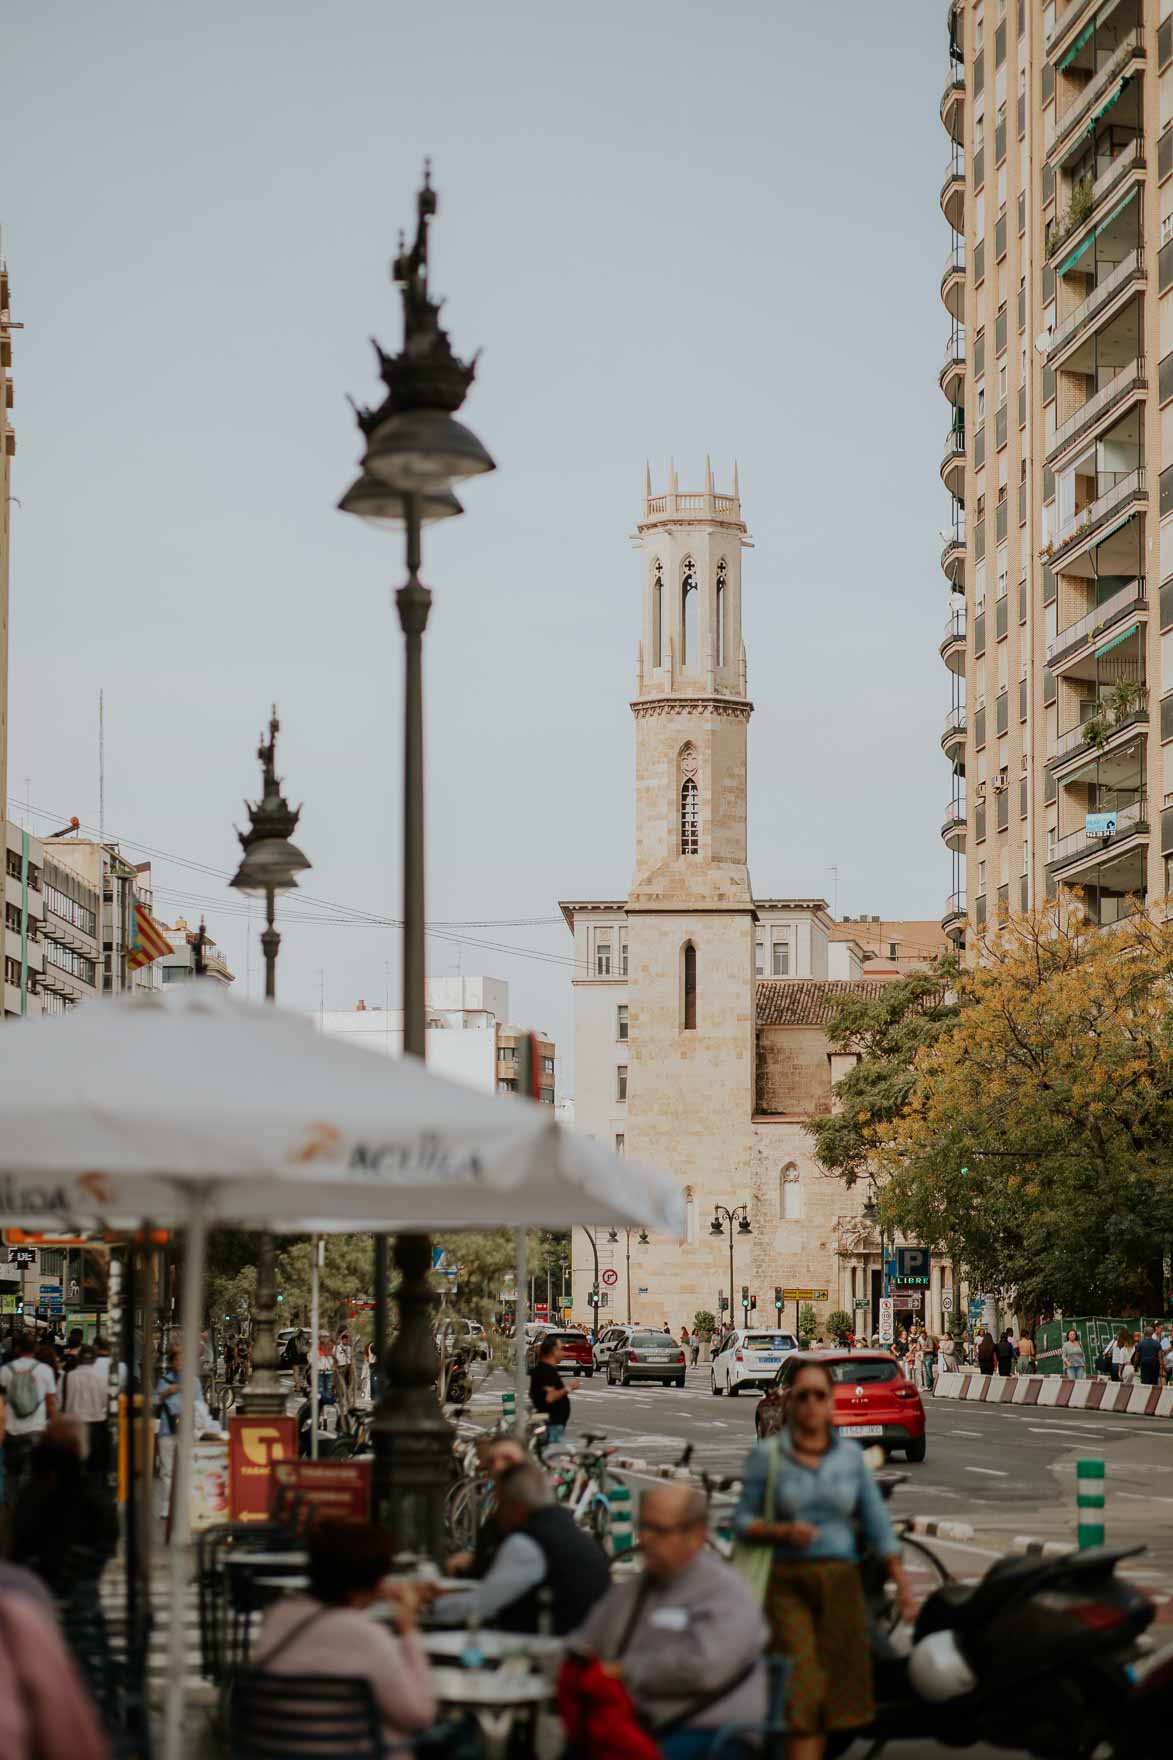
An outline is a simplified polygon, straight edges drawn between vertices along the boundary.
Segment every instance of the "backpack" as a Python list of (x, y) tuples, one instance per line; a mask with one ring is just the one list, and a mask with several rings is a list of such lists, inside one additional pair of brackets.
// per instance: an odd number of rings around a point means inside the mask
[(7, 1389), (8, 1400), (15, 1418), (25, 1419), (33, 1417), (43, 1403), (43, 1395), (36, 1379), (35, 1369), (18, 1370), (14, 1368)]

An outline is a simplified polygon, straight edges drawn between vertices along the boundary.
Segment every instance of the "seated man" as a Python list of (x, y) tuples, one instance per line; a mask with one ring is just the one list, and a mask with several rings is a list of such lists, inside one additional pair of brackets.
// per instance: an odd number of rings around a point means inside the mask
[(511, 1467), (500, 1480), (497, 1495), (497, 1519), (504, 1538), (493, 1562), (482, 1582), (453, 1592), (436, 1592), (432, 1616), (443, 1624), (462, 1624), (472, 1619), (507, 1631), (535, 1633), (548, 1628), (560, 1636), (575, 1629), (607, 1591), (610, 1579), (608, 1562), (595, 1540), (576, 1525), (570, 1511), (555, 1503), (544, 1475), (536, 1467), (525, 1465)]
[[(616, 1583), (592, 1610), (576, 1636), (627, 1689), (638, 1710), (657, 1735), (666, 1760), (690, 1760), (704, 1756), (718, 1727), (728, 1723), (762, 1723), (767, 1715), (767, 1679), (763, 1655), (768, 1633), (761, 1608), (737, 1572), (707, 1546), (707, 1507), (702, 1493), (683, 1487), (661, 1487), (645, 1493), (640, 1504), (639, 1535), (644, 1564), (642, 1576)], [(739, 1749), (728, 1748), (728, 1760), (733, 1760)]]

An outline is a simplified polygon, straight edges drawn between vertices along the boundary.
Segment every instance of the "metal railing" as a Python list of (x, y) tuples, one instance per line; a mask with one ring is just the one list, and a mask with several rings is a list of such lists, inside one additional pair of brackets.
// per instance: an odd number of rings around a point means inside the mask
[(1145, 53), (1143, 31), (1138, 27), (1127, 34), (1105, 66), (1099, 71), (1062, 115), (1057, 116), (1054, 136), (1048, 156), (1052, 157), (1058, 148), (1068, 142), (1075, 129), (1133, 57), (1143, 57)]
[(1080, 644), (1095, 631), (1108, 626), (1131, 607), (1147, 603), (1145, 579), (1141, 578), (1129, 583), (1081, 618), (1058, 633), (1047, 645), (1045, 662), (1050, 663), (1060, 654)]
[(1091, 853), (1099, 846), (1108, 849), (1122, 839), (1147, 829), (1148, 823), (1147, 797), (1141, 796), (1138, 800), (1116, 813), (1116, 832), (1108, 839), (1092, 835), (1082, 828), (1056, 841), (1048, 851), (1048, 864), (1054, 866)]
[[(1085, 735), (1086, 719), (1059, 737), (1050, 755), (1051, 762), (1057, 762), (1076, 752), (1093, 750)], [(1147, 719), (1148, 711), (1148, 693), (1147, 688), (1138, 693), (1134, 705), (1122, 719), (1108, 730), (1107, 745), (1114, 738), (1140, 720)], [(1100, 708), (1109, 700), (1106, 693), (1096, 699)]]
[(946, 919), (956, 915), (964, 916), (967, 908), (965, 891), (963, 890), (952, 894), (947, 898), (946, 907), (944, 915)]
[(1070, 26), (1074, 25), (1084, 14), (1092, 10), (1097, 0), (1069, 0), (1069, 4), (1061, 10), (1046, 39), (1045, 48), (1048, 58), (1053, 54), (1054, 47), (1066, 33)]
[(942, 376), (954, 366), (964, 366), (966, 359), (966, 343), (964, 335), (958, 334), (952, 336), (946, 346), (940, 371)]
[(942, 459), (942, 465), (957, 457), (964, 459), (966, 443), (965, 430), (951, 427), (947, 432), (944, 444)]
[(943, 829), (958, 823), (965, 824), (967, 816), (966, 802), (952, 798), (948, 803), (943, 816), (942, 825)]
[(947, 619), (941, 643), (942, 647), (955, 640), (964, 640), (966, 635), (967, 620), (965, 611), (959, 611), (954, 613)]
[(966, 712), (964, 707), (951, 709), (945, 719), (942, 734), (942, 740), (954, 736), (964, 737), (966, 730)]
[(1125, 256), (1119, 263), (1056, 328), (1051, 338), (1048, 352), (1051, 357), (1101, 310), (1130, 279), (1145, 272), (1143, 244)]
[(964, 77), (959, 77), (951, 69), (942, 93), (939, 105), (939, 113), (943, 123), (946, 109), (951, 102), (958, 98), (964, 101), (965, 89), (965, 82)]
[(1099, 479), (1114, 478), (1113, 483), (1084, 508), (1076, 510), (1068, 522), (1057, 528), (1052, 547), (1052, 553), (1059, 551), (1075, 538), (1087, 534), (1101, 521), (1133, 495), (1145, 492), (1145, 468), (1141, 466), (1126, 472), (1100, 472)]
[(1147, 383), (1145, 357), (1139, 357), (1126, 366), (1081, 405), (1056, 431), (1047, 454), (1048, 460), (1053, 459), (1067, 443), (1094, 421), (1133, 387), (1142, 387)]

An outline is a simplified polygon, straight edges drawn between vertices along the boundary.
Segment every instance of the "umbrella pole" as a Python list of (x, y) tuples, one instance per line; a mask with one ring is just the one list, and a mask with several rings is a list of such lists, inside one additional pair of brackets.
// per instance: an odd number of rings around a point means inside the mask
[(195, 1434), (195, 1399), (198, 1382), (198, 1350), (207, 1229), (203, 1192), (194, 1194), (187, 1230), (182, 1313), (183, 1343), (181, 1371), (180, 1421), (173, 1480), (170, 1531), (170, 1607), (164, 1760), (182, 1760), (186, 1629), (184, 1602), (189, 1562), (191, 1485)]
[(310, 1405), (311, 1427), (311, 1458), (317, 1461), (319, 1453), (319, 1344), (320, 1322), (320, 1237), (314, 1236), (312, 1240), (311, 1294)]
[(518, 1437), (524, 1441), (526, 1428), (527, 1372), (526, 1370), (525, 1329), (528, 1318), (528, 1309), (525, 1298), (528, 1255), (528, 1239), (526, 1229), (515, 1229), (515, 1281), (516, 1295), (514, 1379), (515, 1383), (515, 1423)]

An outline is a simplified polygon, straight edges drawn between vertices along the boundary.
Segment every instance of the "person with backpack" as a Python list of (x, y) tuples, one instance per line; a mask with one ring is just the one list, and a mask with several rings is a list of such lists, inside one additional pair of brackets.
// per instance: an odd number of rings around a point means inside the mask
[(31, 1454), (49, 1422), (57, 1413), (56, 1377), (52, 1369), (34, 1357), (32, 1340), (26, 1332), (17, 1337), (13, 1359), (0, 1370), (0, 1382), (7, 1401), (7, 1420), (4, 1441), (5, 1473), (5, 1501), (8, 1506), (14, 1505), (28, 1471)]

